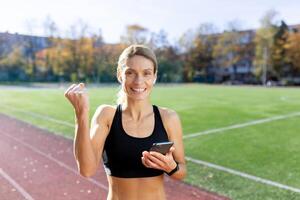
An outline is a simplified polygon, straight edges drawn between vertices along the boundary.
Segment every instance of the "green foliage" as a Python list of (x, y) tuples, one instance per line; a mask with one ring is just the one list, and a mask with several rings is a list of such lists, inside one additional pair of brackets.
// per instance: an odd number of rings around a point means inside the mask
[[(261, 27), (256, 31), (241, 31), (233, 21), (230, 25), (230, 29), (222, 33), (217, 31), (213, 24), (201, 24), (197, 30), (187, 30), (175, 44), (170, 44), (166, 33), (163, 29), (157, 33), (137, 24), (127, 26), (120, 42), (116, 44), (108, 44), (104, 42), (101, 31), (97, 34), (89, 35), (88, 25), (82, 22), (71, 27), (67, 39), (59, 36), (57, 27), (54, 21), (48, 17), (45, 22), (45, 32), (49, 37), (43, 40), (48, 44), (46, 48), (37, 45), (40, 38), (29, 36), (21, 46), (15, 46), (8, 54), (5, 49), (0, 48), (0, 67), (12, 80), (52, 81), (89, 80), (95, 82), (116, 82), (116, 70), (118, 57), (124, 48), (131, 44), (146, 44), (155, 51), (159, 62), (158, 81), (167, 82), (191, 82), (195, 81), (216, 82), (228, 80), (229, 75), (232, 81), (244, 79), (246, 83), (255, 83), (251, 81), (252, 75), (248, 68), (254, 66), (257, 78), (268, 79), (273, 78), (277, 79), (296, 76), (300, 75), (299, 56), (299, 39), (296, 32), (291, 30), (283, 21), (280, 27), (275, 20), (277, 15), (275, 11), (271, 10), (264, 15), (261, 21)], [(245, 67), (243, 72), (238, 72), (238, 67)], [(0, 37), (0, 45), (6, 38)], [(220, 67), (230, 68), (234, 70), (225, 70)], [(244, 74), (246, 68), (249, 74)], [(76, 73), (76, 79), (72, 74)]]
[(181, 82), (182, 80), (182, 63), (181, 63), (178, 61), (173, 61), (165, 59), (161, 59), (163, 60), (159, 60), (158, 79), (159, 82)]
[(181, 82), (182, 80), (183, 63), (180, 61), (178, 52), (174, 48), (170, 47), (164, 47), (160, 48), (157, 48), (155, 52), (157, 56), (158, 62), (158, 81), (161, 82)]
[(277, 13), (273, 10), (269, 10), (261, 20), (261, 27), (257, 30), (255, 38), (255, 55), (254, 62), (255, 70), (255, 74), (259, 77), (263, 75), (263, 66), (265, 65), (267, 69), (267, 73), (270, 73), (270, 76), (275, 75), (276, 75), (276, 72), (273, 67), (273, 61), (272, 57), (274, 50), (274, 37), (278, 30), (278, 26), (276, 26), (275, 17), (276, 19)]
[(300, 70), (300, 32), (291, 32), (293, 33), (289, 33), (287, 37), (287, 41), (284, 45), (284, 50), (285, 48), (286, 52), (285, 62), (291, 64), (292, 66), (292, 71), (294, 75), (299, 74)]
[(240, 45), (239, 40), (240, 42), (240, 34), (236, 31), (232, 31), (230, 32), (225, 32), (218, 37), (218, 40), (216, 45), (214, 46), (213, 55), (216, 65), (222, 67), (229, 67), (236, 64), (240, 59), (240, 55), (238, 51)]
[(26, 63), (26, 61), (22, 54), (21, 49), (20, 47), (15, 47), (12, 52), (2, 59), (0, 60), (0, 64), (1, 66), (5, 66), (9, 68), (10, 67), (18, 67), (22, 68)]
[(71, 73), (70, 79), (71, 77), (71, 82), (77, 82), (78, 78), (76, 73), (72, 72), (74, 73)]

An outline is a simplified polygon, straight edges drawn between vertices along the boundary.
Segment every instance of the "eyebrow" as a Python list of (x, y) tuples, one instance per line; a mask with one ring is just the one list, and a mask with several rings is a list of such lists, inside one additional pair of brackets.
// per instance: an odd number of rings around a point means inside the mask
[[(143, 69), (143, 71), (155, 71), (151, 68), (145, 68), (147, 69)], [(137, 70), (131, 68), (127, 68), (126, 71), (130, 70), (135, 71)]]
[(152, 71), (154, 69), (150, 68), (146, 68), (145, 70), (144, 68), (144, 71), (148, 70)]

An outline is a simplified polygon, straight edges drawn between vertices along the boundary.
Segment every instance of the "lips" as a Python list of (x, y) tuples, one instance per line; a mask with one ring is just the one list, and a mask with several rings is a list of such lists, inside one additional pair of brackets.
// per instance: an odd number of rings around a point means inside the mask
[(141, 93), (145, 91), (147, 89), (145, 88), (131, 88), (132, 91), (136, 93)]

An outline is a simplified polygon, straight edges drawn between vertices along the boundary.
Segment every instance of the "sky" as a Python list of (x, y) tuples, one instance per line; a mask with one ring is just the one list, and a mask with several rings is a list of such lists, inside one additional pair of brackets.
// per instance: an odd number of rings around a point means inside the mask
[(88, 24), (91, 32), (97, 32), (100, 28), (105, 42), (112, 43), (120, 42), (120, 36), (125, 33), (125, 28), (127, 25), (138, 24), (156, 33), (163, 29), (167, 33), (169, 41), (176, 41), (184, 32), (196, 30), (200, 24), (207, 23), (212, 23), (217, 26), (219, 31), (224, 30), (230, 21), (238, 21), (242, 29), (251, 29), (259, 27), (261, 18), (268, 10), (273, 9), (278, 12), (278, 19), (284, 19), (288, 25), (296, 24), (300, 24), (300, 0), (221, 0), (122, 0), (22, 0), (0, 0), (0, 32), (5, 32), (38, 35), (45, 35), (45, 30), (43, 24), (48, 16), (55, 21), (59, 29), (60, 35), (67, 36), (71, 26), (82, 22)]

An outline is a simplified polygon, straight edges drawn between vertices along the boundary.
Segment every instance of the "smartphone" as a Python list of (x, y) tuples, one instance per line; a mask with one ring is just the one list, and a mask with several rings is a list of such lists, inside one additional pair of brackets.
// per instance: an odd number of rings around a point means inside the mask
[(153, 143), (152, 148), (151, 146), (150, 151), (155, 151), (165, 155), (168, 151), (169, 152), (170, 149), (174, 143), (175, 142), (161, 142), (157, 143)]

